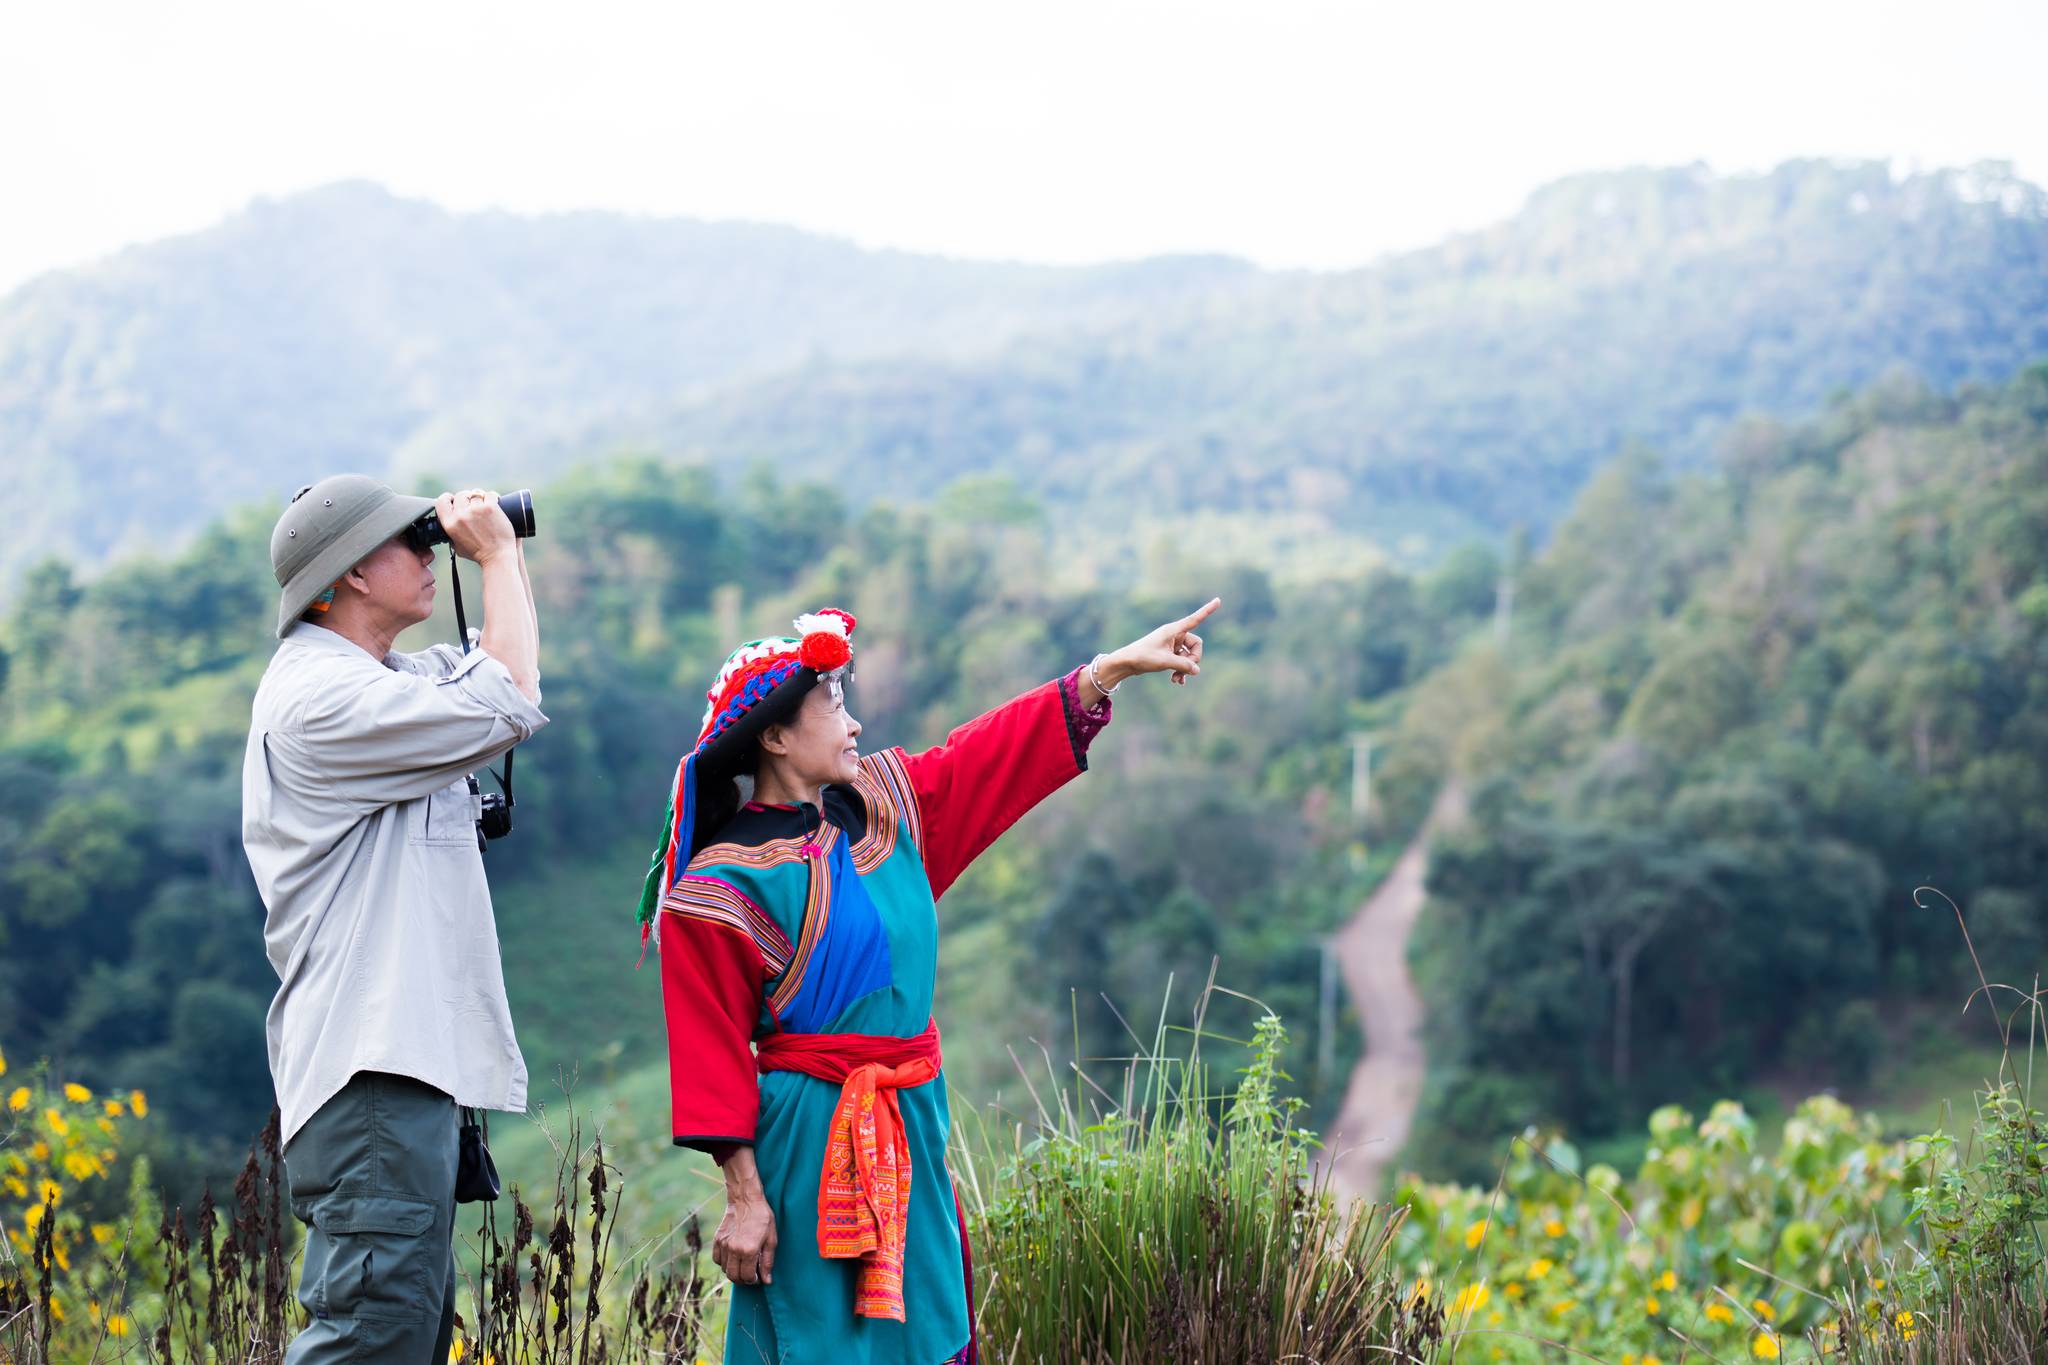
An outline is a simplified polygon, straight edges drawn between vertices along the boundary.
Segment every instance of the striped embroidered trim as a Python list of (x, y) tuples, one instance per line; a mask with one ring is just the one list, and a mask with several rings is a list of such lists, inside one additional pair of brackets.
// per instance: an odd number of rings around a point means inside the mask
[(765, 979), (785, 970), (792, 956), (792, 948), (779, 926), (761, 907), (733, 886), (715, 878), (685, 874), (663, 899), (662, 909), (680, 916), (723, 926), (745, 935), (755, 944), (766, 964)]
[[(893, 848), (898, 822), (921, 858), (923, 846), (921, 811), (900, 750), (892, 748), (861, 759), (861, 775), (854, 785), (866, 797), (876, 795), (887, 811), (876, 811), (876, 801), (869, 800), (870, 816), (866, 837), (853, 849), (857, 864), (862, 860), (862, 846), (885, 836)], [(889, 850), (884, 848), (862, 871), (870, 871), (886, 858)]]
[(793, 836), (788, 838), (771, 840), (752, 846), (733, 843), (710, 844), (699, 851), (689, 864), (690, 871), (725, 865), (759, 870), (803, 862), (806, 858), (806, 846), (814, 842), (807, 836)]
[(894, 850), (898, 841), (898, 817), (887, 791), (870, 776), (863, 765), (863, 771), (853, 784), (866, 809), (865, 831), (852, 845), (850, 855), (857, 872), (865, 876), (883, 864)]
[(813, 952), (826, 931), (832, 902), (832, 879), (830, 853), (842, 833), (836, 825), (826, 822), (821, 825), (811, 845), (817, 852), (810, 869), (807, 894), (801, 924), (801, 933), (783, 980), (770, 997), (769, 1006), (780, 1017), (800, 990)]

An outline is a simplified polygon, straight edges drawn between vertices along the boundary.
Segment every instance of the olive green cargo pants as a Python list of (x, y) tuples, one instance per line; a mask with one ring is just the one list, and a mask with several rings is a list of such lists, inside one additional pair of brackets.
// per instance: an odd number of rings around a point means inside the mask
[(286, 1352), (286, 1365), (327, 1365), (331, 1362), (376, 1361), (404, 1365), (444, 1365), (452, 1339), (455, 1287), (453, 1243), (459, 1112), (450, 1096), (416, 1079), (362, 1071), (314, 1114), (287, 1144), (284, 1157), (293, 1213), (309, 1226), (298, 1296), (313, 1319)]

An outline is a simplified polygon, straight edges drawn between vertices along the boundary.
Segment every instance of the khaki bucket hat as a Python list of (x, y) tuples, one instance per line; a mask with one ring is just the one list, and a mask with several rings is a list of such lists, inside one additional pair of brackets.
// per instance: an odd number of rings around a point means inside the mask
[(399, 494), (386, 485), (365, 475), (347, 474), (329, 477), (298, 492), (273, 528), (270, 552), (274, 575), (282, 591), (276, 634), (282, 639), (318, 595), (379, 546), (436, 506), (430, 498)]

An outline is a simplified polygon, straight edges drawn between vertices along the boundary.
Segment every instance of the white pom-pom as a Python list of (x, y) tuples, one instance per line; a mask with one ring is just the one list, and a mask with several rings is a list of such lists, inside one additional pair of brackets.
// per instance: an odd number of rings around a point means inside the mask
[(818, 633), (832, 634), (842, 639), (849, 638), (849, 629), (842, 614), (835, 612), (825, 613), (807, 613), (796, 618), (794, 625), (799, 639)]

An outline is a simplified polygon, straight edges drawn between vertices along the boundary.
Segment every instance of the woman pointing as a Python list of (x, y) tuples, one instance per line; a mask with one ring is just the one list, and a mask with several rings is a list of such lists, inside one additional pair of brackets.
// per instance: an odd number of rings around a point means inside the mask
[(1129, 677), (1165, 671), (1181, 684), (1201, 673), (1201, 625), (1221, 604), (1215, 601), (988, 712), (920, 754), (893, 748), (864, 756), (845, 697), (855, 619), (830, 609), (799, 619), (797, 637), (752, 641), (729, 656), (711, 689), (700, 737), (680, 763), (662, 836), (640, 900), (642, 932), (658, 941), (668, 1037), (675, 1143), (711, 1152), (722, 1168), (728, 1197), (713, 1256), (734, 1284), (724, 1360), (752, 1365), (946, 1365), (973, 1359), (967, 1247), (945, 1159), (949, 1120), (939, 1029), (931, 1017), (937, 957), (937, 898), (1018, 818), (1085, 769), (1090, 742), (1110, 718), (1110, 697)]

